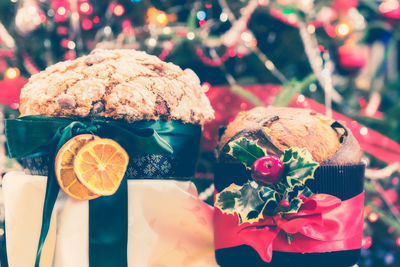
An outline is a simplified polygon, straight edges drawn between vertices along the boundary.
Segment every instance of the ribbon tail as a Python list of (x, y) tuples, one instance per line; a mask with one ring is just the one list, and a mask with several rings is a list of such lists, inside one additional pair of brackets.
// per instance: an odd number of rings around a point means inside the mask
[(238, 232), (239, 237), (244, 241), (244, 243), (254, 248), (259, 254), (263, 261), (267, 262), (271, 262), (272, 258), (273, 246), (273, 242), (281, 230), (275, 227), (275, 229), (271, 229), (270, 227), (266, 227), (260, 230), (259, 228), (253, 227), (249, 227), (243, 229)]
[(49, 172), (47, 180), (45, 197), (44, 202), (42, 220), (42, 225), (40, 234), (39, 239), (37, 252), (35, 262), (35, 267), (39, 267), (42, 249), (46, 239), (50, 226), (52, 213), (57, 199), (60, 187), (57, 181), (54, 168), (55, 156), (59, 150), (66, 142), (80, 131), (84, 130), (85, 125), (81, 123), (77, 122), (73, 122), (64, 128), (60, 128), (54, 137), (52, 142), (55, 142), (57, 145), (55, 150), (51, 152), (51, 155), (48, 168)]
[(128, 265), (127, 258), (128, 226), (128, 199), (127, 178), (124, 177), (119, 188), (113, 195), (100, 197), (89, 201), (89, 267), (107, 267), (114, 266), (118, 263), (117, 267), (125, 267)]
[(42, 224), (37, 252), (35, 263), (35, 267), (39, 267), (41, 254), (44, 242), (45, 242), (49, 230), (51, 219), (52, 213), (59, 191), (59, 186), (55, 176), (54, 167), (54, 160), (49, 160), (49, 174), (47, 180), (45, 197), (43, 209)]

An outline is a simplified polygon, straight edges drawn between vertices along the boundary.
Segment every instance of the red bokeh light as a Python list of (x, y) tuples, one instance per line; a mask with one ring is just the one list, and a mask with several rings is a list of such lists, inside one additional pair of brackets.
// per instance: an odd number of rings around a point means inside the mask
[(369, 236), (365, 237), (364, 237), (362, 241), (362, 247), (366, 249), (370, 248), (372, 244), (372, 238)]
[(83, 29), (86, 30), (90, 30), (93, 26), (93, 25), (92, 21), (88, 19), (84, 19), (81, 24)]
[(61, 46), (64, 48), (68, 48), (68, 43), (69, 45), (70, 40), (66, 39), (62, 39), (61, 42)]
[(371, 222), (376, 222), (379, 218), (378, 214), (374, 212), (371, 212), (368, 216), (368, 220)]
[(69, 51), (65, 53), (64, 58), (66, 60), (72, 60), (76, 58), (76, 54), (74, 50), (69, 50)]
[(124, 14), (125, 10), (123, 6), (121, 5), (116, 5), (113, 9), (113, 11), (114, 15), (118, 16), (122, 16)]
[(91, 5), (87, 2), (82, 2), (84, 3), (81, 3), (79, 8), (82, 13), (86, 14), (90, 14), (92, 11), (93, 10)]
[(235, 48), (230, 48), (228, 52), (228, 55), (231, 57), (235, 57), (236, 56), (236, 52)]
[(66, 20), (69, 14), (69, 7), (67, 6), (63, 6), (61, 5), (56, 8), (55, 7), (56, 13), (54, 19), (55, 22), (62, 22)]
[(211, 87), (210, 83), (206, 82), (204, 82), (201, 86), (204, 92), (207, 92)]
[(62, 35), (67, 35), (68, 33), (68, 28), (64, 26), (61, 26), (57, 27), (57, 34)]

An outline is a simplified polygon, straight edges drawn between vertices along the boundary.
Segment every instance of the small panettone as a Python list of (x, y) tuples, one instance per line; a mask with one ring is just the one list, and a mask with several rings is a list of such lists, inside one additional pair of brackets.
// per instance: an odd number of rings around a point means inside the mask
[(364, 189), (363, 185), (365, 165), (361, 161), (362, 153), (359, 145), (349, 129), (339, 122), (308, 109), (281, 107), (258, 107), (240, 114), (227, 127), (220, 139), (217, 151), (217, 162), (214, 169), (215, 200), (214, 205), (214, 229), (215, 253), (218, 264), (223, 267), (242, 266), (288, 266), (327, 267), (352, 266), (359, 260), (362, 242), (364, 215)]
[(128, 121), (165, 119), (202, 124), (213, 119), (213, 110), (200, 85), (200, 81), (194, 72), (189, 69), (183, 70), (174, 64), (164, 62), (155, 56), (149, 55), (144, 52), (133, 50), (107, 50), (97, 49), (88, 55), (73, 60), (58, 63), (31, 77), (29, 81), (22, 90), (20, 98), (20, 108), (21, 116), (32, 115), (43, 115), (51, 117), (103, 117), (117, 119), (124, 119)]
[(233, 140), (244, 137), (251, 139), (257, 139), (260, 146), (266, 147), (270, 154), (275, 154), (280, 156), (284, 150), (293, 147), (306, 148), (312, 155), (314, 159), (322, 165), (337, 165), (356, 164), (360, 162), (362, 154), (358, 143), (350, 131), (343, 125), (323, 115), (317, 113), (308, 109), (268, 107), (258, 107), (249, 111), (239, 114), (235, 120), (229, 124), (219, 143), (218, 152), (220, 159), (226, 157), (231, 157), (225, 153), (229, 150), (228, 143)]

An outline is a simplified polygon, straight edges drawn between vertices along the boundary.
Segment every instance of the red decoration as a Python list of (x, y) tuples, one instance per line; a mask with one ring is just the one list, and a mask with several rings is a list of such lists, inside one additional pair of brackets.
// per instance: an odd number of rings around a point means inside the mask
[(345, 68), (354, 70), (355, 69), (359, 69), (363, 67), (365, 65), (367, 57), (368, 52), (366, 49), (366, 47), (362, 47), (354, 45), (344, 45), (340, 47), (339, 47), (338, 51), (340, 64)]
[[(130, 36), (134, 35), (134, 29), (129, 19), (125, 19), (127, 20), (124, 20), (122, 24), (123, 32), (126, 35)], [(94, 22), (94, 19), (93, 20)]]
[[(244, 244), (253, 247), (264, 261), (271, 262), (273, 251), (302, 253), (325, 252), (355, 249), (361, 248), (363, 231), (363, 218), (364, 192), (352, 198), (344, 201), (343, 201), (331, 195), (323, 194), (316, 194), (305, 200), (299, 212), (284, 217), (277, 215), (272, 217), (268, 216), (258, 222), (250, 223), (238, 224), (238, 216), (235, 214), (223, 214), (219, 209), (215, 209), (214, 218), (215, 240), (215, 248), (219, 249), (238, 246)], [(285, 233), (291, 234), (293, 238), (289, 244)], [(310, 205), (307, 205), (308, 202), (314, 202)]]
[(29, 80), (23, 77), (18, 77), (14, 79), (5, 79), (1, 81), (0, 82), (0, 102), (1, 104), (10, 106), (15, 109), (19, 109), (19, 98), (21, 89), (27, 82)]
[(232, 48), (227, 48), (224, 54), (219, 58), (215, 59), (211, 59), (206, 56), (203, 52), (203, 50), (199, 47), (196, 48), (196, 53), (203, 63), (212, 66), (219, 66), (223, 64), (230, 56), (231, 52), (230, 52)]
[(400, 19), (400, 5), (398, 1), (396, 0), (387, 0), (389, 1), (384, 1), (380, 4), (379, 9), (379, 10), (381, 13), (383, 15), (388, 18), (395, 19)]
[(24, 64), (25, 68), (27, 69), (29, 73), (33, 75), (34, 74), (40, 72), (39, 68), (37, 67), (31, 58), (28, 53), (24, 52), (23, 54)]
[(0, 57), (3, 58), (15, 58), (15, 51), (10, 49), (0, 49)]
[(334, 0), (332, 4), (332, 8), (339, 11), (339, 12), (346, 13), (352, 8), (356, 8), (358, 5), (358, 0)]
[(281, 177), (283, 170), (283, 163), (278, 157), (269, 155), (260, 158), (256, 160), (252, 166), (251, 170), (252, 178), (259, 184), (268, 186), (269, 185), (277, 184)]

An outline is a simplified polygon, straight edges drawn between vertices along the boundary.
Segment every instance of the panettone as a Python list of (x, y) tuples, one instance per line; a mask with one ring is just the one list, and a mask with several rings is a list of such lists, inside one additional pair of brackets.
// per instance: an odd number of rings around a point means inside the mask
[(223, 267), (242, 266), (303, 266), (312, 267), (327, 266), (331, 267), (344, 266), (353, 266), (359, 259), (363, 233), (364, 190), (363, 186), (365, 165), (361, 161), (362, 152), (358, 143), (348, 128), (341, 123), (308, 109), (267, 107), (258, 107), (249, 111), (240, 113), (234, 121), (230, 123), (221, 137), (217, 151), (218, 160), (214, 169), (215, 200), (214, 225), (215, 254), (218, 264)]
[(360, 162), (362, 153), (358, 143), (350, 131), (343, 125), (323, 115), (307, 109), (292, 108), (264, 107), (258, 107), (249, 111), (241, 113), (228, 126), (220, 141), (218, 148), (220, 158), (229, 157), (225, 152), (229, 151), (228, 143), (231, 141), (241, 137), (246, 137), (250, 139), (257, 139), (260, 145), (268, 149), (268, 153), (281, 155), (284, 150), (293, 147), (306, 148), (312, 155), (315, 160), (323, 165), (332, 165), (337, 164), (341, 165), (352, 164), (356, 164)]
[(133, 50), (107, 50), (97, 49), (88, 55), (76, 59), (58, 63), (37, 74), (33, 75), (22, 90), (20, 98), (20, 108), (21, 116), (30, 115), (42, 115), (54, 117), (102, 117), (118, 119), (124, 119), (128, 121), (165, 119), (178, 120), (189, 123), (198, 123), (202, 124), (213, 119), (213, 110), (200, 85), (200, 81), (194, 72), (189, 69), (183, 70), (174, 64), (164, 62), (155, 56), (149, 55), (144, 52)]

